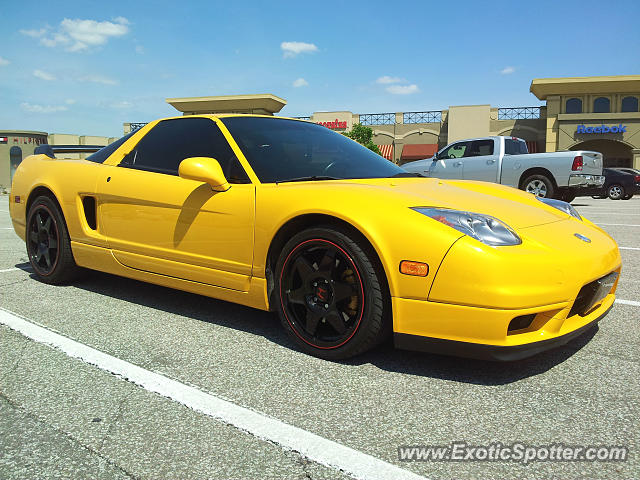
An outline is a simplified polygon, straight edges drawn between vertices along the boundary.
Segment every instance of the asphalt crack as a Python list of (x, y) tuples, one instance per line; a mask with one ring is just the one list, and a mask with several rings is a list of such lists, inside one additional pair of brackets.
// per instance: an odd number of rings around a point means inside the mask
[(112, 432), (114, 427), (123, 419), (122, 414), (123, 416), (124, 406), (133, 393), (134, 392), (130, 392), (125, 395), (120, 401), (117, 408), (115, 417), (113, 419), (110, 423), (104, 436), (101, 441), (97, 451), (101, 452), (107, 439), (108, 439)]

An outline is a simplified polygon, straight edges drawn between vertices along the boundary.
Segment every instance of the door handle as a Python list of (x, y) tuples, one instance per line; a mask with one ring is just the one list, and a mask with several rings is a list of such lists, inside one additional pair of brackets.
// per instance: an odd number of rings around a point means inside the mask
[(492, 164), (495, 163), (495, 160), (493, 159), (489, 159), (485, 162), (488, 164)]
[(463, 165), (463, 162), (461, 161), (454, 163), (454, 166), (458, 167)]

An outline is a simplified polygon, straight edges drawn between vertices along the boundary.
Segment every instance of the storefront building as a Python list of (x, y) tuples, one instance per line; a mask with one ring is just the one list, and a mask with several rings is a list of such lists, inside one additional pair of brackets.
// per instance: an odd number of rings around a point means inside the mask
[(452, 106), (445, 110), (356, 114), (349, 112), (317, 112), (308, 117), (302, 117), (341, 132), (349, 129), (342, 126), (358, 123), (371, 126), (375, 141), (386, 158), (402, 164), (417, 159), (427, 158), (447, 144), (461, 139), (496, 135), (515, 136), (526, 140), (531, 153), (567, 150), (593, 150), (603, 153), (605, 166), (622, 166), (640, 169), (640, 75), (627, 76), (587, 77), (534, 79), (529, 90), (540, 100), (545, 101), (547, 105), (522, 107), (494, 107), (487, 105)]
[(47, 143), (47, 132), (32, 131), (0, 130), (0, 189), (9, 187), (15, 171), (20, 162), (27, 156), (32, 154), (37, 146), (43, 144)]
[[(316, 112), (309, 116), (300, 118), (312, 121), (339, 132), (349, 131), (356, 122), (369, 126), (373, 129), (373, 139), (385, 157), (399, 164), (430, 157), (439, 149), (456, 140), (494, 135), (515, 136), (524, 139), (532, 153), (565, 150), (593, 150), (603, 153), (605, 166), (626, 166), (640, 169), (640, 75), (583, 77), (534, 79), (529, 90), (545, 105), (517, 107), (494, 107), (490, 105), (451, 106), (444, 110), (376, 113), (353, 113), (348, 111)], [(23, 158), (32, 153), (35, 147), (43, 142), (53, 145), (107, 145), (114, 138), (85, 136), (9, 130), (0, 132), (0, 188), (9, 188), (12, 173)], [(171, 98), (165, 100), (184, 115), (211, 113), (247, 113), (275, 115), (286, 105), (287, 101), (272, 94), (251, 94), (230, 96)], [(145, 125), (145, 123), (124, 123), (124, 134)], [(80, 158), (85, 154), (71, 153), (65, 157)]]
[(640, 168), (640, 75), (628, 76), (591, 77), (536, 79), (532, 81), (530, 90), (538, 99), (546, 101), (546, 151), (575, 150), (593, 150), (603, 153), (605, 166), (620, 166)]

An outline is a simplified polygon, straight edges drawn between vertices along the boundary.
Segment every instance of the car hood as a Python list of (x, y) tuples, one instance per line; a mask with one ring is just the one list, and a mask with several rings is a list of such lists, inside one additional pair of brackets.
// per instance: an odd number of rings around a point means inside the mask
[(402, 207), (439, 207), (485, 214), (499, 219), (515, 229), (520, 229), (568, 219), (568, 215), (535, 199), (533, 195), (514, 188), (486, 182), (455, 180), (446, 180), (431, 178), (384, 178), (382, 179), (364, 179), (329, 181), (301, 182), (280, 184), (279, 188), (284, 187), (331, 190), (331, 196), (341, 196), (341, 191), (345, 192), (345, 201), (357, 190), (360, 201), (364, 195), (368, 197), (372, 209), (379, 202), (395, 203)]

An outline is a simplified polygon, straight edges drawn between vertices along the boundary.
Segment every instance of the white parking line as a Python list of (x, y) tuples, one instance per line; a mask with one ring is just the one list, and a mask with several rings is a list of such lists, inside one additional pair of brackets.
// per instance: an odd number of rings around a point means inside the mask
[(597, 225), (604, 226), (621, 226), (636, 227), (640, 227), (640, 224), (630, 224), (612, 223), (597, 223)]
[(294, 450), (312, 461), (343, 471), (347, 474), (361, 480), (386, 479), (390, 480), (399, 479), (416, 480), (425, 478), (379, 459), (255, 411), (235, 404), (112, 356), (65, 337), (5, 310), (0, 307), (0, 322), (8, 327), (37, 342), (50, 346), (84, 362), (116, 375), (147, 390), (161, 395), (265, 441), (274, 443), (286, 450)]
[(0, 270), (0, 273), (3, 273), (15, 271), (30, 271), (33, 269), (29, 266), (25, 266), (24, 268), (17, 268), (17, 267), (5, 269)]
[(636, 247), (619, 247), (621, 246), (617, 247), (622, 250), (633, 250), (640, 251), (640, 248)]
[(640, 302), (638, 301), (632, 301), (628, 300), (616, 299), (615, 302), (616, 303), (620, 304), (633, 306), (640, 307)]

